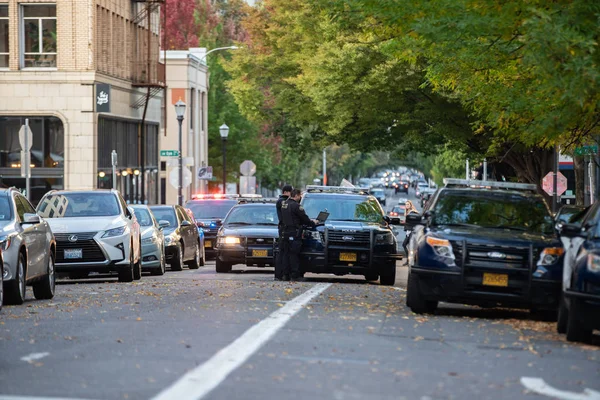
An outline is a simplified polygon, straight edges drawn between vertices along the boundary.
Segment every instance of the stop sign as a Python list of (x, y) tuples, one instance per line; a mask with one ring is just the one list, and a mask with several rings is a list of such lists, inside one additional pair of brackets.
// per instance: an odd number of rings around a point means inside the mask
[[(542, 184), (542, 188), (548, 195), (552, 196), (553, 194), (554, 185), (553, 172), (549, 172), (543, 179)], [(558, 171), (557, 178), (557, 196), (561, 196), (567, 189), (567, 180), (565, 176)]]

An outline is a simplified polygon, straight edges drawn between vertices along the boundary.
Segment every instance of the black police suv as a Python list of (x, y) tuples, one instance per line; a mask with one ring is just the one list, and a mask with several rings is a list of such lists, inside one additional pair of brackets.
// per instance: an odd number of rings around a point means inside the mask
[(278, 233), (278, 219), (274, 199), (243, 202), (233, 207), (224, 220), (217, 237), (217, 248), (216, 269), (218, 273), (230, 272), (233, 265), (242, 264), (249, 266), (266, 267), (274, 267), (275, 263), (274, 256), (274, 246)]
[(562, 296), (560, 304), (557, 329), (559, 333), (566, 333), (569, 341), (587, 342), (591, 340), (593, 329), (600, 329), (600, 203), (596, 202), (585, 214), (581, 221), (571, 218), (569, 223), (559, 223), (558, 228), (560, 235), (570, 239), (565, 257), (563, 276)]
[(536, 193), (536, 186), (503, 182), (444, 179), (445, 187), (439, 189), (428, 203), (423, 216), (411, 214), (407, 218), (406, 225), (415, 224), (408, 248), (409, 272), (407, 290), (407, 305), (414, 313), (431, 313), (435, 311), (439, 301), (486, 306), (508, 306), (543, 311), (556, 310), (560, 293), (564, 250), (554, 228), (554, 221), (542, 196)]
[(185, 207), (191, 210), (194, 215), (198, 229), (202, 229), (204, 233), (204, 243), (207, 259), (214, 259), (216, 256), (217, 234), (223, 220), (232, 207), (238, 204), (239, 195), (221, 194), (200, 194), (198, 195), (193, 195), (191, 200), (189, 200), (185, 203)]
[(310, 218), (315, 219), (322, 210), (330, 214), (324, 224), (303, 231), (303, 242), (300, 259), (302, 272), (323, 273), (364, 275), (367, 280), (380, 280), (381, 285), (393, 285), (395, 281), (396, 267), (396, 260), (401, 257), (397, 252), (397, 240), (390, 226), (390, 220), (384, 213), (377, 199), (368, 193), (369, 188), (355, 188), (324, 186), (307, 186), (306, 192), (301, 200), (301, 204)]

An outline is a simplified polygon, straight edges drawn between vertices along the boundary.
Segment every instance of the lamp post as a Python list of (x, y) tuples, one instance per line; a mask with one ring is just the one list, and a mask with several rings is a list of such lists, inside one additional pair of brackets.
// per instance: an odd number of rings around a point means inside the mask
[(179, 149), (178, 160), (179, 171), (178, 190), (178, 205), (183, 205), (183, 196), (182, 192), (183, 178), (183, 171), (182, 148), (182, 123), (184, 119), (186, 105), (180, 98), (175, 105), (175, 110), (177, 118), (179, 125), (179, 144), (178, 151)]
[(219, 129), (220, 135), (222, 139), (223, 164), (223, 194), (227, 193), (226, 192), (226, 143), (229, 131), (229, 127), (225, 124), (222, 124)]

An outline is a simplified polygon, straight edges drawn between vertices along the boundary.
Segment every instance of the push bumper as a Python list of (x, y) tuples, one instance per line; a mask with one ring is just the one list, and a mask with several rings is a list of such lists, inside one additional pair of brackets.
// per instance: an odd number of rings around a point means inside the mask
[[(600, 295), (593, 294), (575, 291), (568, 289), (563, 292), (571, 309), (575, 301), (577, 305), (577, 309), (576, 311), (580, 321), (581, 321), (587, 326), (593, 329), (600, 329)], [(571, 313), (574, 310), (570, 310)]]

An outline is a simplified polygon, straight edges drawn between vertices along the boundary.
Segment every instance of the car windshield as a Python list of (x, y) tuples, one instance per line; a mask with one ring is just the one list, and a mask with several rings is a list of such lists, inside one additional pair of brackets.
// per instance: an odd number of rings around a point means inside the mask
[(38, 206), (37, 211), (44, 218), (94, 217), (116, 216), (121, 213), (116, 196), (111, 193), (86, 192), (84, 193), (66, 193), (54, 194), (44, 197)]
[(189, 208), (193, 212), (195, 219), (223, 219), (231, 209), (231, 208), (237, 204), (237, 201), (225, 200), (202, 200), (200, 201), (191, 201), (186, 204), (186, 208)]
[(526, 197), (516, 194), (496, 193), (443, 192), (435, 205), (432, 225), (468, 225), (489, 228), (510, 229), (541, 234), (553, 234), (553, 220), (543, 200), (537, 196)]
[(337, 196), (316, 196), (312, 197), (304, 197), (302, 204), (308, 216), (313, 219), (317, 217), (320, 211), (325, 211), (329, 213), (328, 221), (335, 220), (365, 222), (381, 222), (383, 218), (383, 213), (381, 208), (376, 199), (367, 197), (359, 197), (341, 198)]
[(6, 197), (0, 197), (0, 221), (8, 221), (12, 219), (12, 213), (8, 198)]
[(372, 194), (376, 196), (381, 196), (385, 193), (384, 192), (383, 190), (372, 190), (371, 193)]
[(160, 221), (164, 220), (169, 222), (171, 228), (174, 228), (178, 226), (177, 217), (176, 219), (175, 209), (172, 207), (151, 207), (151, 210), (156, 220)]
[(149, 211), (146, 209), (138, 208), (134, 208), (134, 212), (139, 224), (144, 227), (151, 226), (153, 225), (153, 221)]
[(242, 206), (234, 207), (227, 216), (224, 222), (224, 225), (233, 225), (237, 224), (246, 225), (271, 225), (276, 226), (278, 223), (278, 219), (275, 204), (271, 206), (246, 205)]

